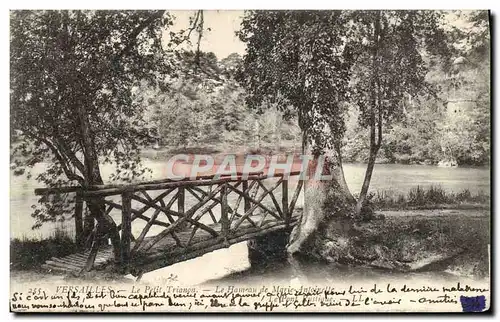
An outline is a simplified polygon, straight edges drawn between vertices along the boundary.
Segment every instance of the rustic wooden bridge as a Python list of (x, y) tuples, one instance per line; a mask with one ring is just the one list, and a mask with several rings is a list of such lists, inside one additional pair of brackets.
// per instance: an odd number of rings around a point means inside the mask
[[(35, 189), (37, 195), (76, 194), (74, 219), (77, 244), (83, 245), (83, 211), (85, 204), (97, 198), (106, 205), (105, 214), (111, 216), (118, 225), (119, 237), (119, 252), (109, 244), (109, 236), (100, 236), (96, 233), (90, 235), (93, 240), (91, 249), (82, 246), (78, 253), (59, 258), (53, 257), (43, 265), (44, 269), (77, 275), (93, 269), (97, 270), (110, 269), (140, 277), (144, 273), (200, 256), (212, 251), (274, 232), (291, 228), (298, 220), (299, 214), (295, 206), (303, 184), (298, 176), (300, 172), (276, 174), (271, 177), (260, 172), (244, 176), (240, 173), (218, 177), (210, 175), (177, 181), (167, 179), (126, 185), (109, 185), (95, 186), (84, 189), (80, 187), (67, 187)], [(289, 189), (294, 192), (289, 201)]]

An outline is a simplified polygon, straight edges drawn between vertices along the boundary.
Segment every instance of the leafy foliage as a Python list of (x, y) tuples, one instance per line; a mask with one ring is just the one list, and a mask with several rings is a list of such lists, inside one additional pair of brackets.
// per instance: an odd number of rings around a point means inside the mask
[(412, 97), (422, 94), (428, 85), (425, 79), (428, 69), (421, 52), (425, 52), (429, 55), (446, 53), (446, 44), (443, 40), (445, 36), (438, 27), (439, 13), (432, 11), (356, 11), (351, 14), (354, 22), (350, 35), (356, 57), (356, 62), (353, 66), (353, 75), (351, 79), (351, 99), (360, 109), (360, 124), (367, 127), (372, 122), (389, 122), (400, 119), (403, 114), (405, 102)]
[[(297, 140), (297, 127), (292, 120), (283, 122), (282, 113), (274, 106), (258, 111), (247, 108), (245, 104), (245, 91), (237, 82), (235, 78), (242, 63), (241, 56), (235, 53), (218, 61), (213, 53), (199, 52), (200, 63), (190, 68), (185, 68), (186, 72), (179, 72), (179, 77), (168, 82), (168, 86), (160, 86), (152, 87), (146, 84), (141, 88), (140, 103), (144, 106), (146, 113), (146, 119), (158, 129), (158, 148), (162, 146), (180, 148), (211, 145), (231, 149), (246, 147), (258, 147), (262, 144), (275, 144), (278, 148), (282, 137), (286, 140)], [(183, 60), (187, 65), (194, 58), (194, 54), (186, 53), (187, 57)]]
[[(453, 27), (453, 23), (443, 24), (445, 35), (443, 42), (449, 50), (448, 55), (437, 56), (423, 55), (424, 66), (427, 71), (425, 78), (427, 89), (418, 95), (405, 95), (399, 106), (398, 119), (388, 123), (383, 130), (384, 141), (381, 146), (379, 161), (393, 163), (418, 163), (435, 164), (442, 160), (453, 160), (462, 165), (471, 164), (478, 165), (488, 163), (490, 151), (490, 89), (488, 20), (487, 13), (483, 11), (446, 13), (449, 20), (458, 19), (457, 24), (461, 28)], [(368, 158), (368, 131), (361, 126), (354, 123), (350, 116), (348, 130), (344, 144), (345, 160), (349, 161), (366, 162)], [(350, 115), (356, 115), (357, 108), (352, 105)]]
[(338, 144), (345, 130), (345, 124), (342, 116), (346, 107), (340, 103), (346, 99), (352, 55), (343, 40), (349, 26), (343, 14), (337, 11), (253, 11), (247, 13), (243, 20), (239, 36), (247, 45), (247, 52), (245, 56), (240, 79), (248, 94), (246, 101), (250, 108), (260, 109), (264, 107), (275, 106), (287, 117), (297, 114), (299, 125), (304, 134), (304, 138), (319, 150)]
[[(99, 169), (99, 163), (116, 163), (118, 170), (113, 179), (129, 180), (145, 173), (146, 169), (140, 166), (139, 149), (153, 141), (155, 131), (144, 122), (140, 107), (135, 103), (136, 87), (141, 81), (153, 83), (174, 71), (174, 52), (162, 43), (163, 29), (172, 25), (173, 17), (162, 11), (12, 11), (11, 16), (11, 76), (11, 111), (12, 163), (16, 173), (23, 173), (24, 169), (42, 161), (48, 161), (48, 170), (36, 178), (46, 186), (56, 186), (65, 183), (76, 183), (82, 185), (103, 184)], [(51, 211), (33, 214), (42, 221), (54, 216)], [(42, 198), (41, 203), (51, 207)]]

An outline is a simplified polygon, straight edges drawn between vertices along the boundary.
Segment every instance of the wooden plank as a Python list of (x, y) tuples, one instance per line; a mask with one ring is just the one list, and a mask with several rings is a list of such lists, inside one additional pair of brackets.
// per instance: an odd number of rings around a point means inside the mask
[(54, 266), (76, 271), (80, 270), (82, 267), (74, 265), (69, 263), (59, 262), (48, 260), (45, 263), (51, 266)]
[(67, 257), (76, 258), (74, 259), (82, 258), (86, 259), (88, 257), (88, 253), (86, 254), (80, 253), (76, 253), (71, 255), (70, 255)]
[(64, 268), (62, 267), (54, 266), (47, 264), (42, 264), (42, 268), (49, 271), (54, 271), (61, 272), (67, 274), (75, 272), (73, 269)]
[(71, 260), (78, 261), (83, 261), (81, 260), (85, 261), (87, 257), (71, 255), (63, 258), (67, 258)]
[(69, 257), (58, 258), (56, 257), (51, 257), (50, 261), (58, 262), (74, 264), (78, 266), (79, 264), (82, 268), (84, 266), (85, 262), (84, 260), (80, 259), (73, 259)]

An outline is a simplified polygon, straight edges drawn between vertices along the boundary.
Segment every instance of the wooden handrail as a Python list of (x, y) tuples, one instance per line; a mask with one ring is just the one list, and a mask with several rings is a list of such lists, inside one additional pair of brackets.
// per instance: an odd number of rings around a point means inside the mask
[[(48, 188), (35, 188), (35, 195), (41, 195), (63, 193), (68, 193), (82, 191), (91, 191), (107, 189), (146, 184), (156, 184), (173, 182), (192, 181), (189, 176), (185, 178), (180, 180), (167, 179), (169, 178), (163, 179), (153, 180), (136, 183), (128, 184), (116, 184), (94, 185), (90, 185), (85, 188), (81, 186), (67, 186)], [(217, 174), (211, 174), (209, 175), (202, 175), (198, 176), (193, 180), (200, 180), (213, 179)], [(245, 173), (239, 171), (232, 174), (221, 174), (220, 177), (228, 177), (234, 175), (241, 176)], [(249, 175), (258, 175), (263, 174), (263, 171), (259, 171), (255, 172), (248, 172)]]
[[(132, 184), (110, 185), (102, 185), (90, 186), (85, 188), (80, 186), (72, 186), (52, 188), (39, 188), (35, 189), (35, 195), (41, 195), (62, 193), (81, 192), (83, 196), (92, 196), (115, 195), (125, 192), (133, 192), (143, 190), (156, 190), (168, 188), (174, 188), (190, 186), (203, 186), (229, 182), (235, 182), (249, 180), (262, 180), (267, 178), (282, 177), (286, 175), (291, 176), (301, 175), (301, 171), (297, 171), (282, 173), (275, 173), (271, 176), (265, 175), (261, 172), (253, 172), (248, 175), (247, 179), (243, 180), (243, 173), (239, 172), (231, 174), (220, 175), (221, 179), (213, 179), (216, 175), (197, 176), (195, 180), (191, 180), (188, 178), (180, 180), (165, 179)], [(231, 177), (237, 175), (236, 179)]]

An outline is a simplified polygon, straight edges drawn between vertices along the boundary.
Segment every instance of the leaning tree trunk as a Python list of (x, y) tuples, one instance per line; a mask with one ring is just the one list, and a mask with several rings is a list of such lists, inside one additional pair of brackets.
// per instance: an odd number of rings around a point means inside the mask
[[(94, 258), (97, 253), (97, 248), (103, 239), (106, 240), (108, 237), (112, 243), (115, 263), (120, 259), (120, 237), (116, 223), (110, 215), (106, 213), (106, 208), (103, 197), (91, 197), (93, 198), (87, 201), (91, 219), (94, 219), (97, 223), (96, 235), (94, 237), (94, 241), (92, 248)], [(91, 173), (90, 177), (92, 181), (89, 180), (91, 185), (102, 185), (103, 181), (100, 173), (99, 164), (95, 162), (97, 158), (89, 163), (88, 169)]]
[[(95, 231), (91, 251), (92, 254), (86, 266), (87, 271), (95, 258), (100, 243), (106, 237), (110, 237), (113, 247), (114, 258), (116, 262), (120, 257), (120, 238), (116, 223), (108, 213), (106, 215), (104, 197), (93, 197), (90, 199), (86, 200), (90, 214), (85, 218), (84, 225), (84, 239), (88, 239), (90, 231)], [(96, 152), (94, 138), (88, 116), (85, 110), (82, 106), (78, 106), (77, 110), (79, 118), (81, 131), (81, 141), (83, 148), (85, 175), (85, 184), (89, 186), (96, 185), (102, 185), (103, 181), (100, 172), (98, 156)], [(93, 221), (97, 222), (97, 229), (93, 229)]]
[(355, 211), (357, 216), (363, 216), (363, 218), (368, 219), (373, 215), (372, 211), (370, 209), (366, 209), (366, 204), (368, 200), (368, 192), (373, 172), (376, 160), (377, 155), (380, 145), (375, 145), (373, 143), (370, 149), (370, 153), (366, 171), (361, 191), (357, 202)]
[[(300, 254), (306, 254), (321, 260), (334, 261), (338, 262), (350, 256), (348, 252), (349, 234), (351, 229), (356, 202), (349, 190), (344, 177), (341, 158), (340, 147), (324, 151), (325, 160), (322, 175), (332, 175), (331, 180), (317, 180), (311, 177), (315, 167), (309, 171), (309, 177), (304, 186), (304, 205), (303, 214), (300, 221), (292, 231), (287, 249), (291, 259)], [(317, 163), (319, 155), (315, 155), (313, 164)], [(311, 147), (304, 149), (310, 154)]]
[(377, 155), (381, 145), (382, 139), (382, 111), (380, 97), (380, 82), (378, 69), (379, 69), (377, 57), (379, 56), (378, 50), (379, 50), (381, 40), (380, 33), (381, 24), (380, 20), (381, 12), (377, 10), (377, 15), (374, 24), (374, 32), (373, 37), (375, 45), (371, 48), (372, 72), (370, 86), (370, 94), (371, 98), (370, 109), (370, 153), (366, 172), (359, 198), (356, 205), (356, 215), (368, 219), (373, 215), (373, 211), (366, 207), (368, 196), (368, 191)]

